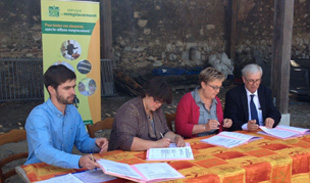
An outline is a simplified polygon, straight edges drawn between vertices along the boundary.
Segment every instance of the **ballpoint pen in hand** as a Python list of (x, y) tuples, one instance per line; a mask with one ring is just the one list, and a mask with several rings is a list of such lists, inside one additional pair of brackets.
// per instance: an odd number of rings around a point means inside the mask
[[(91, 159), (93, 162), (97, 162), (96, 161), (94, 158), (94, 157), (92, 153), (89, 155), (91, 155)], [(97, 170), (96, 166), (95, 168), (95, 172)]]
[(90, 154), (91, 156), (91, 160), (95, 162), (94, 158), (92, 153)]
[(163, 134), (160, 132), (161, 137), (164, 138)]

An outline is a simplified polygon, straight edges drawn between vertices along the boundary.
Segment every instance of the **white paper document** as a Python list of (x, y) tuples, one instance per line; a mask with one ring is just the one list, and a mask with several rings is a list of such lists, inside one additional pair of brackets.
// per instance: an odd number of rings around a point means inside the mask
[(101, 159), (97, 161), (99, 163), (102, 170), (105, 174), (107, 174), (126, 179), (131, 180), (137, 182), (156, 182), (175, 179), (184, 178), (184, 176), (177, 171), (168, 164), (166, 163), (146, 163), (131, 165), (103, 159)]
[(115, 176), (119, 175), (127, 177), (131, 177), (137, 179), (142, 179), (142, 178), (138, 173), (134, 171), (130, 165), (123, 163), (121, 163), (113, 161), (102, 159), (98, 160), (100, 161), (96, 161), (103, 167), (105, 171), (111, 173), (109, 174)]
[(179, 178), (183, 178), (183, 175), (181, 174), (166, 163), (142, 163), (144, 164), (140, 164), (132, 165), (137, 169), (138, 169), (147, 180), (162, 179)]
[(220, 133), (216, 135), (206, 139), (200, 140), (203, 142), (219, 146), (224, 146), (222, 147), (230, 148), (247, 143), (251, 141), (260, 139), (263, 137), (260, 137), (244, 134), (236, 132), (220, 132)]
[(298, 137), (304, 135), (310, 134), (310, 130), (308, 129), (293, 127), (281, 125), (278, 125), (277, 127), (270, 129), (267, 128), (263, 126), (260, 126), (260, 129), (263, 130), (262, 134), (268, 135), (283, 139)]
[(193, 153), (191, 147), (189, 143), (187, 143), (185, 147), (177, 147), (174, 142), (169, 148), (151, 148), (147, 150), (147, 155), (146, 160), (155, 161), (162, 161), (183, 160), (193, 160), (194, 158)]
[(67, 175), (59, 176), (55, 177), (50, 179), (36, 182), (37, 183), (82, 183), (84, 182), (80, 180), (71, 174), (65, 174)]
[(82, 182), (89, 183), (100, 183), (108, 181), (115, 179), (116, 179), (115, 177), (108, 175), (104, 174), (100, 169), (98, 170), (92, 170), (80, 172), (75, 173), (71, 174), (76, 177), (82, 181)]
[[(169, 148), (173, 148), (177, 147), (176, 143), (170, 143), (169, 146)], [(186, 145), (188, 144), (187, 142)]]

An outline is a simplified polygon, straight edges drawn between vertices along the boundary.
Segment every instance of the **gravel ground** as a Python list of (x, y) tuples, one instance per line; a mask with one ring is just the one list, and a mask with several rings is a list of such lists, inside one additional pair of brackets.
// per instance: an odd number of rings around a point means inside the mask
[[(0, 134), (5, 133), (13, 129), (23, 129), (26, 119), (28, 115), (32, 108), (44, 101), (24, 101), (22, 102), (12, 102), (0, 103)], [(289, 99), (289, 112), (291, 116), (291, 126), (301, 127), (306, 128), (310, 128), (310, 103), (305, 101), (301, 101), (297, 100), (297, 96), (293, 94), (290, 94)], [(114, 116), (119, 106), (132, 97), (132, 96), (117, 95), (112, 97), (102, 97), (102, 118), (110, 117)], [(25, 141), (20, 143), (0, 146), (0, 159), (4, 158), (10, 154), (14, 153), (27, 151), (27, 146)], [(192, 87), (187, 90), (174, 90), (174, 99), (171, 105), (164, 105), (165, 112), (172, 113), (176, 111), (177, 104), (183, 95), (188, 92), (192, 90)], [(218, 95), (224, 106), (224, 98), (226, 91), (232, 87), (232, 85), (225, 87)], [(18, 183), (23, 181), (17, 176), (15, 176), (10, 179), (6, 182)], [(24, 162), (23, 160), (18, 162), (9, 166), (13, 167)]]

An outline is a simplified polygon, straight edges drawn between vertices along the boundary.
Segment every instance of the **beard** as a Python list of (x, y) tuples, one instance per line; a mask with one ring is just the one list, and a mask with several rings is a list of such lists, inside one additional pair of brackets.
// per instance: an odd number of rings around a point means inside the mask
[[(62, 104), (73, 104), (75, 96), (76, 95), (72, 95), (66, 98), (65, 98), (62, 96), (57, 94), (56, 97), (57, 101)], [(73, 99), (70, 99), (71, 98)]]

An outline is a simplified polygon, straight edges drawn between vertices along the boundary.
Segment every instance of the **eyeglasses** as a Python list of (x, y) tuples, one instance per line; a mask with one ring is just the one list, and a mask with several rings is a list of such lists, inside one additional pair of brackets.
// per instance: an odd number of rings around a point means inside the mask
[(250, 84), (259, 83), (261, 82), (261, 79), (253, 80), (249, 80), (245, 77), (244, 77), (246, 81)]
[(223, 86), (217, 87), (219, 86), (213, 86), (207, 83), (208, 87), (209, 86), (214, 90), (219, 90), (225, 88)]

